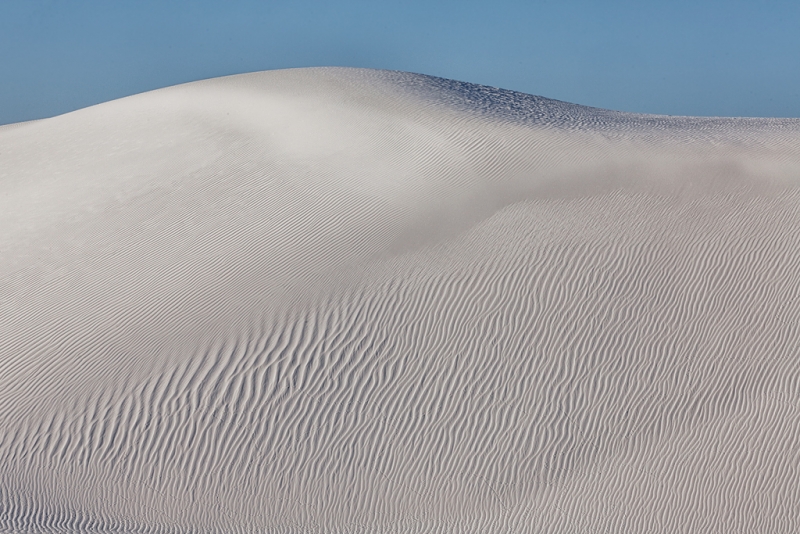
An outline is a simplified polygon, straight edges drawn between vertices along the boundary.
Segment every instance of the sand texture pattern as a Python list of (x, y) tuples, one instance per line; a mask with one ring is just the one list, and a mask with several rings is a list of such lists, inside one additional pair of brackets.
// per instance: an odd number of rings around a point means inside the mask
[(0, 532), (271, 533), (797, 533), (800, 525), (800, 119), (732, 119), (652, 116), (612, 112), (486, 87), (399, 72), (325, 68), (266, 72), (207, 80), (146, 93), (44, 120), (0, 127)]

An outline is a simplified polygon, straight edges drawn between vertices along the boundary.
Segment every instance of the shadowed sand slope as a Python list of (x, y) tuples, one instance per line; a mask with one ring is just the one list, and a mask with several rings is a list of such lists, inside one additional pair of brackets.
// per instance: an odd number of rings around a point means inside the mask
[(299, 69), (228, 77), (167, 88), (48, 119), (0, 128), (0, 532), (585, 532), (799, 532), (800, 520), (800, 120), (689, 118), (624, 114), (420, 75), (350, 69)]

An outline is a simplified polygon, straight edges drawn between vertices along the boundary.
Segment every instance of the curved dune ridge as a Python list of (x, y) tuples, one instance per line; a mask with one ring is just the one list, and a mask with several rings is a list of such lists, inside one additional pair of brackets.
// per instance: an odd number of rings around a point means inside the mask
[(491, 88), (407, 73), (325, 68), (264, 72), (190, 83), (110, 102), (54, 118), (0, 128), (0, 532), (583, 532), (799, 532), (800, 516), (800, 120), (667, 117), (612, 112)]

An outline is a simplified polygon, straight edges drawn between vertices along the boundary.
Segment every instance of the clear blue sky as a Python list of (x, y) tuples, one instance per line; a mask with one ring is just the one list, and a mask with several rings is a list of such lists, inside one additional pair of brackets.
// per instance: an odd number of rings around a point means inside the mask
[(279, 68), (332, 65), (406, 70), (507, 88), (587, 105), (630, 111), (670, 114), (800, 117), (800, 0), (651, 1), (579, 0), (473, 2), (468, 0), (454, 1), (283, 1), (61, 0), (1, 0), (0, 5), (0, 124), (51, 116), (115, 98), (188, 81), (236, 73)]

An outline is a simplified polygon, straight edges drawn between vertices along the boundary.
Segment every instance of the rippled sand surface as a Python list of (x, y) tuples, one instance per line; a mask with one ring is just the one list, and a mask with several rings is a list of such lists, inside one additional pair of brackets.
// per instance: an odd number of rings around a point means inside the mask
[(0, 532), (571, 533), (793, 533), (800, 527), (800, 120), (667, 117), (618, 113), (513, 92), (407, 73), (326, 68), (266, 72), (208, 80), (146, 93), (40, 121), (0, 127)]

